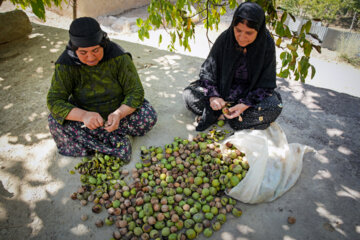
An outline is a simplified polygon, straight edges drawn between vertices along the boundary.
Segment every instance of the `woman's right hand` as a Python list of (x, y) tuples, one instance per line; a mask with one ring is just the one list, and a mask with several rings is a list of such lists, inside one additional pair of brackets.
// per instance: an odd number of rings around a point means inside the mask
[(85, 126), (90, 129), (93, 130), (104, 125), (104, 121), (100, 114), (96, 112), (91, 112), (87, 111), (83, 116), (83, 120), (82, 120)]
[(211, 97), (209, 98), (210, 106), (214, 111), (218, 111), (222, 109), (224, 106), (225, 108), (226, 103), (222, 98), (216, 97)]

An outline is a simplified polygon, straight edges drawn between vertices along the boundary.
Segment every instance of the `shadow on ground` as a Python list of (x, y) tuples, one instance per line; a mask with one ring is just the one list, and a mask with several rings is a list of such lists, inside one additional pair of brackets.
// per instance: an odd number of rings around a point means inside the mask
[[(49, 134), (47, 124), (46, 94), (50, 83), (54, 62), (67, 42), (67, 31), (38, 25), (34, 25), (33, 33), (30, 39), (0, 46), (0, 171), (0, 235), (2, 239), (110, 239), (114, 226), (97, 229), (94, 224), (97, 219), (106, 217), (105, 210), (99, 215), (91, 214), (91, 204), (82, 207), (78, 201), (72, 201), (69, 196), (80, 186), (79, 174), (72, 175), (68, 173), (81, 159), (60, 156), (56, 152), (56, 147)], [(283, 97), (284, 109), (278, 121), (285, 132), (290, 143), (296, 142), (313, 147), (318, 152), (305, 155), (302, 173), (297, 183), (290, 191), (274, 202), (255, 205), (238, 203), (244, 212), (242, 217), (236, 219), (230, 215), (220, 231), (214, 233), (212, 239), (360, 239), (360, 220), (357, 213), (360, 208), (360, 172), (359, 119), (360, 99), (352, 96), (291, 81), (279, 79), (278, 84)], [(185, 109), (181, 95), (184, 87), (197, 78), (199, 69), (203, 59), (185, 56), (127, 42), (117, 42), (131, 53), (146, 92), (146, 97), (153, 105), (158, 113), (158, 123), (148, 135), (134, 139), (132, 162), (126, 167), (131, 169), (139, 158), (139, 145), (162, 146), (172, 141), (175, 136), (190, 138), (196, 134), (193, 123), (194, 116)], [(296, 223), (290, 226), (286, 221), (289, 216), (296, 217)], [(84, 222), (80, 220), (80, 216), (86, 213), (90, 218)], [(201, 234), (198, 239), (206, 239)]]

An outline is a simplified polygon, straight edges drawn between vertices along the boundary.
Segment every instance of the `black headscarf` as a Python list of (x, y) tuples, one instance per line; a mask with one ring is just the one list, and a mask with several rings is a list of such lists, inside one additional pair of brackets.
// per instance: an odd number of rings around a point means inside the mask
[(269, 32), (266, 28), (265, 21), (265, 15), (263, 10), (258, 4), (249, 2), (244, 2), (236, 9), (231, 26), (220, 35), (215, 42), (207, 58), (201, 67), (200, 74), (200, 79), (206, 79), (215, 83), (222, 98), (226, 99), (229, 93), (236, 69), (236, 64), (243, 53), (234, 36), (234, 28), (235, 20), (239, 17), (257, 23), (257, 36), (254, 42), (246, 46), (246, 58), (250, 85), (246, 91), (242, 93), (242, 97), (246, 97), (249, 91), (259, 87), (264, 88), (276, 88), (276, 67), (275, 44)]
[(88, 17), (82, 17), (77, 19), (76, 19), (71, 23), (69, 31), (69, 35), (70, 39), (67, 45), (65, 51), (61, 55), (56, 62), (56, 64), (73, 65), (71, 66), (81, 65), (83, 64), (78, 58), (75, 52), (78, 47), (89, 47), (99, 45), (104, 48), (104, 56), (100, 62), (106, 61), (115, 57), (122, 55), (126, 53), (119, 45), (111, 41), (110, 40), (105, 32), (101, 30), (99, 23), (95, 19)]

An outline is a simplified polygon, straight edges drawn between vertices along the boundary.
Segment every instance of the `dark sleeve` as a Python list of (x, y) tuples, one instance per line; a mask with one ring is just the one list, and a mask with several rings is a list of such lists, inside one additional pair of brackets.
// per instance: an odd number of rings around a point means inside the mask
[(218, 66), (220, 59), (221, 52), (220, 45), (220, 36), (215, 42), (207, 58), (201, 66), (199, 77), (200, 75), (200, 80), (201, 86), (205, 88), (205, 92), (206, 96), (211, 97), (220, 97), (218, 86), (219, 76), (220, 78), (219, 71), (220, 71)]
[(123, 93), (125, 97), (121, 104), (124, 104), (130, 107), (134, 108), (138, 108), (142, 106), (144, 98), (144, 90), (136, 69), (129, 55), (128, 54), (124, 54), (118, 64), (119, 66), (119, 82), (123, 89)]
[(74, 74), (71, 70), (71, 67), (59, 64), (56, 64), (54, 73), (52, 79), (50, 88), (47, 95), (47, 106), (55, 120), (60, 124), (64, 123), (66, 117), (69, 113), (75, 106), (71, 104), (68, 100), (73, 88), (73, 79)]
[(219, 93), (216, 85), (212, 81), (205, 79), (201, 79), (201, 85), (204, 89), (205, 96), (209, 97), (221, 97)]
[(266, 42), (267, 40), (267, 46), (265, 54), (263, 68), (259, 77), (260, 77), (261, 80), (257, 86), (254, 87), (261, 88), (276, 88), (276, 61), (275, 46), (274, 41), (270, 35), (271, 34), (267, 33), (267, 37)]
[(247, 96), (238, 100), (238, 103), (242, 103), (248, 106), (253, 107), (259, 103), (268, 96), (269, 96), (273, 93), (273, 89), (265, 88), (256, 88), (248, 93)]

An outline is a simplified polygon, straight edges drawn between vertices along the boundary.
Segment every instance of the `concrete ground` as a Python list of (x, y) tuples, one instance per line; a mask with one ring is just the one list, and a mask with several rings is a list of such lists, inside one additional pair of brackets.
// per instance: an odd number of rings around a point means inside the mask
[[(0, 212), (0, 239), (20, 240), (25, 239), (67, 239), (110, 239), (114, 227), (95, 228), (94, 222), (100, 217), (106, 217), (105, 213), (99, 216), (91, 213), (91, 205), (82, 207), (78, 201), (72, 201), (69, 196), (80, 186), (78, 174), (72, 175), (68, 173), (81, 159), (60, 156), (47, 128), (47, 110), (45, 100), (52, 73), (53, 63), (64, 47), (68, 38), (67, 31), (34, 24), (33, 32), (29, 39), (0, 46)], [(254, 205), (238, 203), (244, 214), (239, 218), (229, 217), (227, 222), (211, 239), (237, 240), (252, 239), (281, 239), (288, 240), (299, 239), (360, 239), (360, 147), (359, 138), (360, 102), (359, 93), (352, 95), (327, 88), (302, 84), (291, 80), (278, 79), (279, 90), (283, 97), (284, 109), (277, 121), (286, 133), (289, 143), (299, 143), (313, 147), (317, 152), (305, 154), (302, 173), (295, 186), (288, 192), (273, 202)], [(200, 66), (204, 59), (165, 51), (151, 47), (117, 40), (119, 44), (132, 53), (134, 61), (145, 89), (147, 99), (151, 102), (158, 112), (158, 124), (144, 137), (133, 138), (133, 158), (127, 168), (131, 169), (139, 158), (139, 145), (163, 146), (171, 141), (176, 136), (187, 138), (197, 135), (193, 124), (194, 116), (185, 109), (181, 96), (183, 88), (197, 78)], [(332, 65), (317, 69), (319, 73), (337, 70)], [(286, 222), (289, 216), (296, 217), (296, 223), (291, 225)], [(84, 222), (79, 217), (86, 212), (90, 218)], [(346, 76), (347, 72), (339, 72)]]

